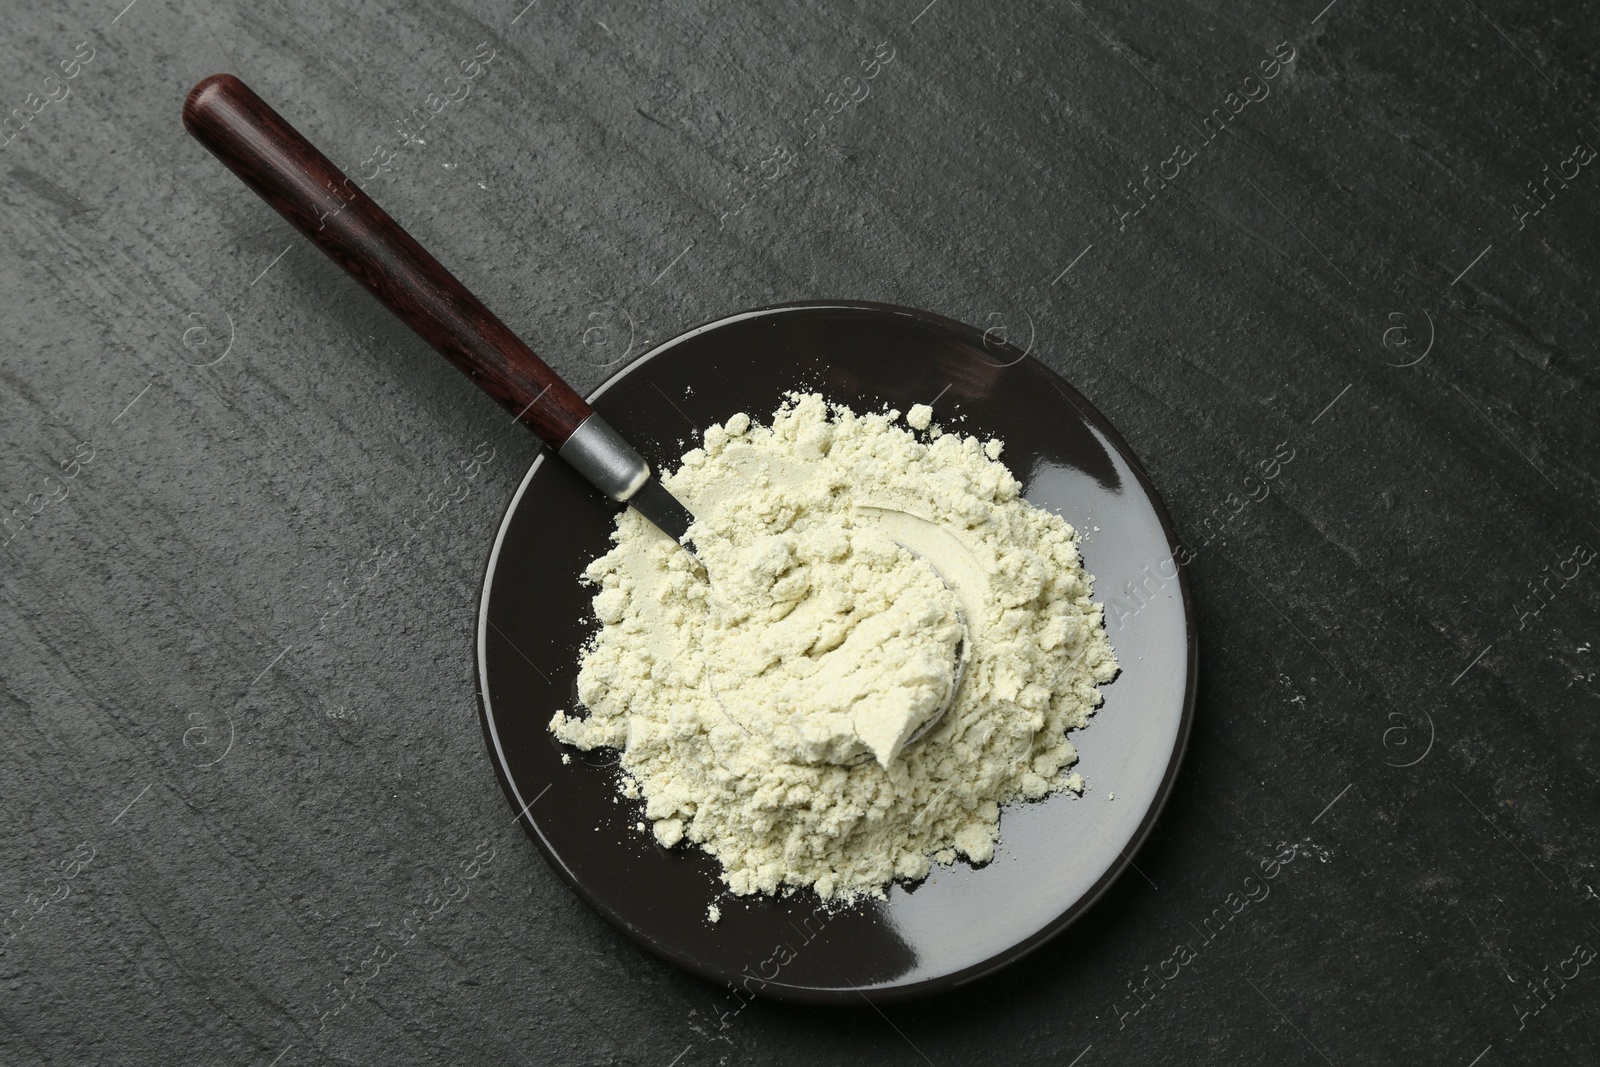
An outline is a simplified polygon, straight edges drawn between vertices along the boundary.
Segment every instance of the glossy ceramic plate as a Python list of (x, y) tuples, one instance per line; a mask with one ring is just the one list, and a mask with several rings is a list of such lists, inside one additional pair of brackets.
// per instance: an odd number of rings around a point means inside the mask
[[(549, 862), (585, 901), (640, 944), (695, 973), (749, 994), (812, 1002), (909, 997), (970, 982), (1023, 956), (1080, 916), (1129, 866), (1173, 786), (1193, 716), (1197, 648), (1187, 578), (1172, 561), (1177, 544), (1164, 509), (1131, 451), (1101, 414), (1043, 363), (968, 326), (928, 313), (885, 305), (830, 302), (762, 308), (707, 324), (662, 345), (623, 369), (588, 398), (656, 466), (672, 466), (707, 426), (742, 410), (764, 423), (791, 389), (809, 388), (859, 411), (933, 402), (937, 420), (949, 429), (1004, 440), (1003, 460), (1024, 485), (1028, 501), (1062, 515), (1082, 533), (1081, 552), (1107, 610), (1108, 631), (1122, 669), (1089, 727), (1073, 735), (1089, 791), (1004, 808), (997, 857), (982, 867), (937, 867), (924, 883), (893, 886), (886, 898), (831, 915), (809, 891), (778, 899), (728, 895), (712, 857), (687, 843), (667, 851), (636, 829), (642, 805), (616, 800), (616, 752), (578, 753), (557, 743), (546, 728), (556, 709), (573, 710), (580, 647), (597, 626), (579, 573), (608, 546), (615, 509), (563, 464), (544, 453), (532, 465), (506, 512), (488, 562), (477, 633), (479, 704), (489, 753), (508, 800)], [(706, 919), (713, 902), (722, 913), (716, 925)]]

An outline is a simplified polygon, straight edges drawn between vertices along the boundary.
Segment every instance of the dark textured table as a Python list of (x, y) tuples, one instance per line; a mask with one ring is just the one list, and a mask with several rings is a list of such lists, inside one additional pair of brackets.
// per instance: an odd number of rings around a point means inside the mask
[[(579, 2), (195, 4), (55, 1), (6, 14), (0, 425), (0, 1063), (601, 1063), (1436, 1064), (1593, 1063), (1600, 1059), (1600, 786), (1597, 782), (1597, 351), (1596, 6), (1469, 0), (1282, 4), (972, 3), (837, 6)], [(323, 147), (582, 389), (655, 342), (742, 306), (824, 295), (937, 309), (1028, 347), (1092, 398), (1141, 453), (1188, 547), (1203, 641), (1197, 727), (1175, 798), (1129, 876), (1084, 921), (1010, 971), (930, 1002), (830, 1012), (744, 1002), (653, 959), (577, 902), (514, 824), (486, 761), (473, 694), (471, 627), (491, 533), (536, 445), (183, 134), (178, 107), (192, 82), (219, 69), (239, 74)], [(1113, 620), (1166, 589), (1100, 589)]]

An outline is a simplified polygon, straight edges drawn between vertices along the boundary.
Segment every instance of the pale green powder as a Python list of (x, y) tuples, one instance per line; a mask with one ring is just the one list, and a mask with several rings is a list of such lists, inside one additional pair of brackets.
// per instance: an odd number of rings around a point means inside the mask
[[(945, 433), (926, 443), (898, 424), (898, 413), (859, 415), (797, 394), (762, 428), (740, 414), (713, 428), (664, 481), (698, 516), (693, 534), (711, 582), (700, 577), (680, 548), (631, 510), (619, 515), (614, 549), (588, 568), (600, 630), (583, 658), (578, 686), (587, 717), (555, 716), (550, 728), (567, 744), (622, 749), (623, 795), (643, 796), (657, 842), (670, 847), (687, 838), (720, 859), (726, 884), (736, 895), (810, 886), (826, 900), (881, 894), (894, 878), (921, 879), (934, 862), (993, 857), (1001, 804), (1082, 786), (1067, 730), (1084, 726), (1117, 668), (1068, 523), (1021, 500), (1018, 483), (1000, 462), (1000, 443)], [(957, 700), (923, 739), (900, 746), (947, 697), (964, 620), (968, 659)], [(920, 430), (932, 416), (913, 408)]]

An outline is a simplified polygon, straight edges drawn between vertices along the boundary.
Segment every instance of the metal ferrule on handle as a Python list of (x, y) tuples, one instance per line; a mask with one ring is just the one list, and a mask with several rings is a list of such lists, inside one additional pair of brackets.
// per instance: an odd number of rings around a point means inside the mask
[(559, 456), (615, 502), (628, 502), (650, 478), (651, 471), (647, 461), (597, 413), (588, 416), (571, 435), (558, 451)]

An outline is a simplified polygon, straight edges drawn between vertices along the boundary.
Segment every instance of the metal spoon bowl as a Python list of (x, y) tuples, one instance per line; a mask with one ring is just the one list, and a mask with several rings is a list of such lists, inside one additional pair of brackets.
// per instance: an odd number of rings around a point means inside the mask
[[(965, 613), (957, 599), (955, 611), (960, 635), (953, 652), (954, 664), (949, 688), (943, 702), (930, 716), (923, 720), (901, 746), (901, 754), (927, 736), (942, 720), (957, 700), (970, 656), (971, 640)], [(705, 676), (707, 689), (726, 719), (749, 735), (753, 733), (729, 708), (716, 688), (713, 671), (707, 670)], [(896, 539), (895, 544), (925, 563), (954, 597), (955, 591), (941, 571), (921, 553)], [(871, 750), (863, 750), (846, 760), (842, 765), (854, 767), (873, 760)]]

